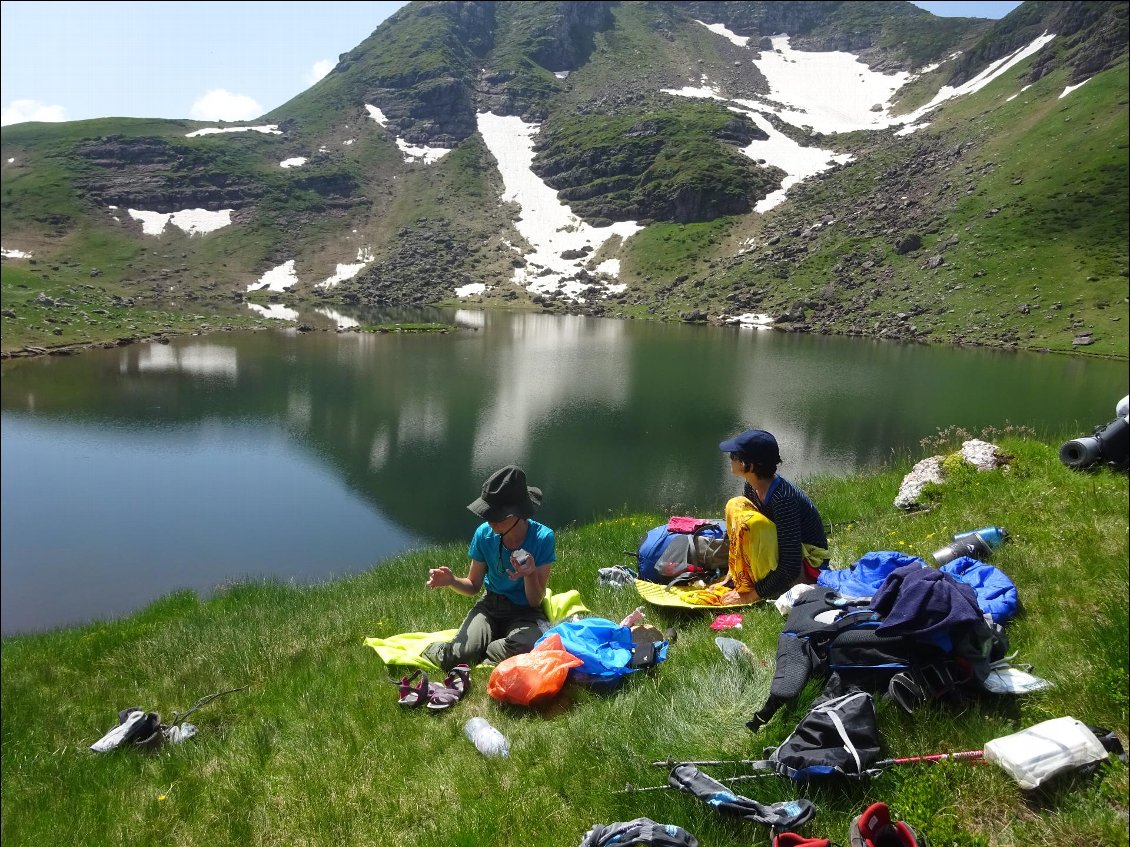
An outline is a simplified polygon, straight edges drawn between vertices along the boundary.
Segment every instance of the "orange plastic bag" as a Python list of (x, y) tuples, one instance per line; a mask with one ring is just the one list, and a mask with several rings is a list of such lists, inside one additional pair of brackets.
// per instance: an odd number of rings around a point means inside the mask
[(554, 696), (562, 689), (570, 669), (584, 664), (581, 659), (564, 650), (560, 636), (554, 633), (527, 653), (510, 657), (504, 660), (493, 669), (488, 682), (488, 694), (496, 700), (517, 705), (528, 706), (540, 700)]

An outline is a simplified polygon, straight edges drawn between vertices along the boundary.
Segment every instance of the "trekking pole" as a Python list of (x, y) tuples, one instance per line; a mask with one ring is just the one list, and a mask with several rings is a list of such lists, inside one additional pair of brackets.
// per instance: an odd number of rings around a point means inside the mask
[(224, 695), (248, 689), (247, 685), (240, 687), (218, 692), (202, 697), (182, 716), (175, 712), (170, 723), (175, 724), (188, 718), (190, 715), (203, 706)]
[(979, 760), (983, 758), (983, 749), (951, 753), (932, 754), (928, 755), (885, 759), (874, 763), (874, 767), (885, 767), (893, 765), (916, 763), (933, 763), (948, 760)]
[(761, 760), (751, 760), (747, 759), (737, 760), (677, 760), (669, 757), (664, 761), (656, 761), (651, 763), (653, 766), (671, 768), (679, 764), (687, 764), (697, 766), (740, 765), (751, 765), (756, 764)]
[[(668, 784), (656, 786), (638, 787), (631, 783), (627, 783), (624, 789), (618, 793), (633, 793), (663, 790), (669, 790), (675, 787)], [(747, 780), (779, 776), (774, 772), (767, 772), (763, 773), (737, 776), (719, 779), (718, 782), (726, 783)], [(683, 764), (692, 764), (690, 763), (680, 763)]]

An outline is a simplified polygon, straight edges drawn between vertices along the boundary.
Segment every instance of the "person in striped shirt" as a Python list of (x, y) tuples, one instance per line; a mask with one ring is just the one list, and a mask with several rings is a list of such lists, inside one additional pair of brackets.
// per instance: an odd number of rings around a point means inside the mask
[[(759, 599), (774, 599), (798, 583), (814, 583), (821, 568), (826, 567), (828, 558), (828, 543), (823, 521), (816, 507), (806, 493), (776, 473), (782, 460), (776, 438), (768, 431), (752, 429), (720, 443), (720, 450), (729, 456), (732, 474), (744, 480), (744, 499), (776, 526), (777, 561), (768, 563), (768, 572), (750, 584), (734, 585), (733, 596), (723, 599), (723, 603), (754, 602)], [(726, 507), (729, 514), (734, 507), (733, 499)]]

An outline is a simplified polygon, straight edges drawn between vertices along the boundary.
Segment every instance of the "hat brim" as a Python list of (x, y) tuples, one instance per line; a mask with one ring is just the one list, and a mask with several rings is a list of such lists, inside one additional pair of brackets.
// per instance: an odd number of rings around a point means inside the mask
[(726, 453), (736, 452), (740, 453), (744, 451), (742, 447), (738, 442), (737, 439), (731, 439), (723, 441), (719, 445), (720, 451)]
[(527, 487), (527, 500), (521, 503), (513, 504), (492, 505), (481, 497), (466, 506), (470, 511), (482, 519), (488, 521), (497, 521), (514, 516), (525, 518), (531, 517), (541, 505), (542, 493), (540, 489), (533, 487)]

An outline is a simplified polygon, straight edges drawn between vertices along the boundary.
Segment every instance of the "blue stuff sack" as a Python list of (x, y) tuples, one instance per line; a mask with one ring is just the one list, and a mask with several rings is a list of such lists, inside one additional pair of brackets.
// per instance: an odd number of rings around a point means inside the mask
[(566, 651), (582, 660), (583, 664), (570, 670), (570, 676), (580, 682), (597, 683), (614, 683), (633, 670), (629, 665), (632, 660), (634, 647), (630, 628), (602, 618), (590, 617), (575, 621), (567, 621), (554, 626), (541, 636), (537, 644), (553, 634), (559, 635)]

